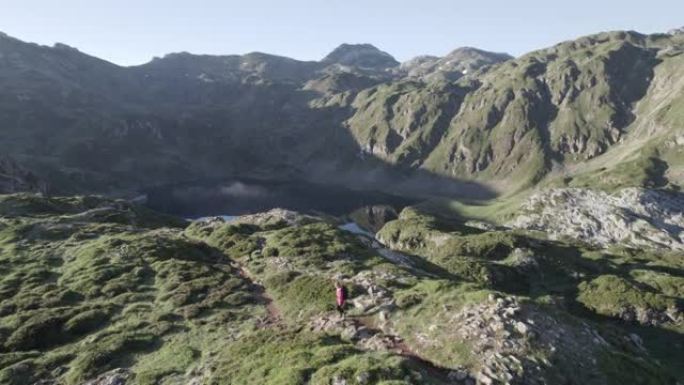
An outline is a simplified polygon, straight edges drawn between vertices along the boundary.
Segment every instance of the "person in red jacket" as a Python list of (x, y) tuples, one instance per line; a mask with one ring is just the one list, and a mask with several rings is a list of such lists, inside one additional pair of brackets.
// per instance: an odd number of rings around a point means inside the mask
[(345, 317), (345, 306), (348, 295), (346, 287), (344, 287), (340, 281), (336, 281), (335, 284), (336, 291), (336, 295), (337, 311), (339, 312), (340, 316)]

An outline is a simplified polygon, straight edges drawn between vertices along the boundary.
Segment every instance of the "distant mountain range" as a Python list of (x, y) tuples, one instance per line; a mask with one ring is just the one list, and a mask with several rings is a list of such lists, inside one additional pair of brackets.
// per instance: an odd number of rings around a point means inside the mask
[(27, 43), (3, 34), (0, 38), (0, 152), (56, 191), (130, 191), (161, 184), (238, 175), (287, 179), (312, 179), (355, 186), (372, 185), (387, 187), (387, 181), (401, 181), (401, 186), (414, 193), (481, 194), (511, 193), (541, 183), (576, 186), (590, 182), (606, 189), (625, 186), (678, 187), (684, 180), (684, 33), (677, 29), (668, 34), (645, 35), (634, 32), (612, 32), (583, 37), (518, 57), (461, 47), (444, 57), (423, 56), (402, 63), (370, 44), (343, 44), (320, 61), (302, 61), (260, 53), (220, 56), (173, 53), (140, 66), (121, 67), (60, 44), (50, 47)]

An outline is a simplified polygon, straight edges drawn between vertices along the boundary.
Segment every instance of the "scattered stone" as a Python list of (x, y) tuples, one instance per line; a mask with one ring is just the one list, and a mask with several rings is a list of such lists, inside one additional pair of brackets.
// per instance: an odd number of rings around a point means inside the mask
[[(415, 344), (413, 348), (418, 349), (436, 347), (447, 341), (461, 341), (467, 344), (479, 367), (472, 375), (478, 384), (539, 384), (538, 380), (544, 371), (553, 365), (542, 357), (534, 359), (541, 352), (568, 361), (593, 373), (598, 371), (597, 364), (593, 360), (602, 347), (591, 342), (598, 333), (586, 324), (560, 323), (531, 303), (521, 302), (514, 296), (503, 297), (493, 292), (486, 301), (467, 305), (452, 314), (447, 313), (447, 318), (435, 323), (438, 327), (432, 332), (428, 325), (422, 330), (426, 333), (417, 333), (414, 337)], [(449, 376), (450, 380), (460, 383), (469, 383), (465, 373), (456, 378), (458, 371), (452, 371)]]
[(580, 188), (548, 189), (533, 195), (521, 208), (522, 213), (507, 225), (513, 227), (547, 232), (555, 240), (565, 236), (603, 247), (619, 244), (635, 247), (684, 250), (684, 194), (664, 191), (639, 188), (626, 188), (612, 194), (595, 190)]
[(629, 336), (629, 338), (635, 346), (642, 350), (645, 350), (641, 337), (634, 333), (630, 333)]
[(133, 376), (129, 369), (118, 368), (105, 373), (92, 380), (87, 381), (82, 385), (126, 385), (128, 380)]
[(238, 223), (251, 224), (261, 226), (280, 224), (291, 226), (297, 226), (313, 222), (318, 220), (316, 217), (299, 213), (295, 211), (280, 208), (276, 208), (265, 212), (241, 216), (234, 219), (232, 222), (237, 224)]
[(466, 380), (467, 377), (468, 379), (468, 374), (466, 371), (462, 370), (454, 370), (449, 373), (448, 378), (453, 381), (462, 381)]
[(486, 231), (492, 231), (496, 230), (496, 226), (492, 224), (482, 221), (473, 220), (469, 220), (464, 223), (465, 225), (466, 226)]
[(515, 329), (521, 334), (523, 335), (527, 335), (529, 331), (529, 327), (523, 322), (522, 321), (518, 321), (515, 325)]

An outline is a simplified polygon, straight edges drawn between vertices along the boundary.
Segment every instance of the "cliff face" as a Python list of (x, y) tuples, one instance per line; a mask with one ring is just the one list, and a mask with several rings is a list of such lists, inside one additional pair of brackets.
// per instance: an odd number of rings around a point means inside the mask
[(40, 192), (47, 192), (48, 186), (37, 178), (34, 174), (18, 165), (12, 158), (5, 157), (0, 159), (0, 194), (8, 194), (25, 191)]

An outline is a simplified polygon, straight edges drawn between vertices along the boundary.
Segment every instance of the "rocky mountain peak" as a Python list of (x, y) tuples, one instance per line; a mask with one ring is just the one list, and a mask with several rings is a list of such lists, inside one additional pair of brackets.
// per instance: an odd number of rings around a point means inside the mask
[(324, 58), (322, 62), (328, 64), (338, 64), (346, 66), (352, 66), (361, 68), (384, 69), (398, 66), (399, 62), (394, 59), (391, 55), (370, 44), (345, 44), (339, 46)]
[(472, 58), (482, 58), (487, 59), (493, 62), (505, 61), (513, 58), (514, 57), (506, 53), (500, 53), (487, 51), (472, 47), (460, 47), (450, 52), (444, 58), (457, 58), (461, 59)]
[(684, 34), (684, 27), (682, 27), (678, 28), (672, 29), (668, 31), (668, 34), (673, 35)]
[(53, 45), (53, 49), (65, 51), (80, 52), (77, 48), (70, 46), (66, 44), (57, 42)]
[(400, 70), (405, 73), (410, 77), (427, 79), (444, 77), (452, 80), (483, 67), (513, 59), (513, 57), (505, 53), (498, 53), (486, 51), (471, 47), (459, 47), (443, 57), (429, 56), (419, 56), (401, 64)]

